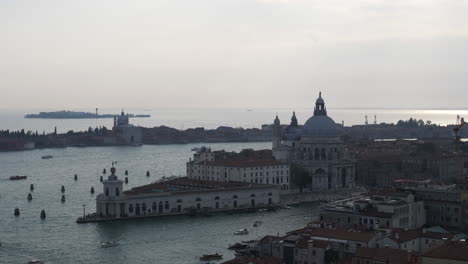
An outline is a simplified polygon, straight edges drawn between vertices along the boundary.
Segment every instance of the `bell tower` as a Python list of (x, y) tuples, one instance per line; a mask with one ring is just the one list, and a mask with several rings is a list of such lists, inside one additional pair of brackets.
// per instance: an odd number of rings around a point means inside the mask
[(282, 131), (280, 121), (278, 117), (278, 115), (276, 115), (273, 126), (273, 139), (272, 137), (273, 147), (272, 145), (273, 150), (274, 150), (280, 147), (281, 143)]

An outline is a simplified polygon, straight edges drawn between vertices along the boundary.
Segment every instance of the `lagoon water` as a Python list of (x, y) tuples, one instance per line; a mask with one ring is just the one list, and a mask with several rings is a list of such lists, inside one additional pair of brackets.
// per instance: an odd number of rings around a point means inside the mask
[[(231, 215), (221, 214), (210, 217), (191, 217), (187, 216), (130, 220), (113, 222), (80, 224), (75, 223), (76, 218), (83, 214), (83, 203), (87, 214), (95, 211), (95, 195), (101, 191), (102, 186), (99, 179), (105, 167), (108, 172), (112, 161), (117, 161), (117, 174), (124, 178), (124, 171), (128, 169), (129, 185), (124, 185), (124, 189), (152, 182), (164, 176), (185, 174), (185, 163), (192, 155), (191, 149), (203, 144), (187, 144), (134, 147), (97, 147), (53, 149), (0, 153), (0, 243), (0, 263), (25, 263), (32, 259), (40, 259), (49, 263), (206, 263), (197, 261), (200, 255), (218, 252), (224, 255), (224, 260), (233, 258), (233, 252), (226, 249), (228, 245), (242, 240), (257, 239), (268, 234), (276, 234), (302, 227), (317, 217), (317, 204), (312, 204), (286, 210)], [(244, 148), (264, 149), (270, 147), (271, 143), (219, 143), (205, 145), (216, 149), (224, 149), (228, 151), (238, 151)], [(119, 240), (122, 245), (112, 248), (100, 248), (100, 242), (109, 240)], [(28, 175), (28, 180), (14, 181), (7, 180), (10, 175)], [(234, 236), (233, 232), (242, 228), (247, 228), (252, 232), (245, 236)], [(27, 201), (30, 184), (34, 184), (33, 201)], [(61, 203), (61, 185), (65, 186), (66, 203)], [(261, 220), (265, 223), (257, 228), (251, 227), (255, 220)], [(13, 214), (15, 206), (21, 210), (21, 215), (17, 218)], [(42, 209), (46, 210), (47, 217), (44, 221), (39, 216)], [(45, 155), (53, 155), (54, 159), (44, 160), (40, 158)], [(96, 191), (94, 195), (90, 194), (90, 189), (93, 185)], [(150, 171), (151, 176), (146, 178), (146, 171)], [(75, 173), (78, 174), (78, 181), (73, 179)]]

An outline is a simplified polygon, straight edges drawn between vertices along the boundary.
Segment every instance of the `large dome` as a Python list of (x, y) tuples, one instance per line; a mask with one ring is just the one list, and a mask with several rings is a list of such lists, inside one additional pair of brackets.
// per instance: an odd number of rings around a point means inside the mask
[(340, 137), (343, 133), (342, 129), (335, 123), (333, 119), (325, 115), (315, 115), (307, 120), (303, 127), (303, 136), (322, 137)]

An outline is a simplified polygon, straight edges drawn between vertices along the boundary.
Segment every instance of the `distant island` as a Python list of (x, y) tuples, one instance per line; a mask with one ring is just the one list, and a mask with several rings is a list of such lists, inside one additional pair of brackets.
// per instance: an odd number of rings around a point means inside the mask
[[(54, 119), (83, 119), (106, 118), (113, 118), (117, 115), (111, 114), (99, 114), (87, 112), (64, 111), (57, 111), (53, 112), (41, 112), (38, 114), (27, 114), (23, 117), (28, 118), (33, 118)], [(148, 118), (151, 116), (149, 115), (143, 115), (127, 114), (128, 117), (144, 118)]]

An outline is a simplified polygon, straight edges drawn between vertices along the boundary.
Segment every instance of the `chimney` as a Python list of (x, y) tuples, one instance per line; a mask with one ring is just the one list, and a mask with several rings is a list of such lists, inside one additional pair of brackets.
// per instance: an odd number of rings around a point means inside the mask
[(399, 233), (395, 233), (395, 238), (398, 239), (399, 239)]

